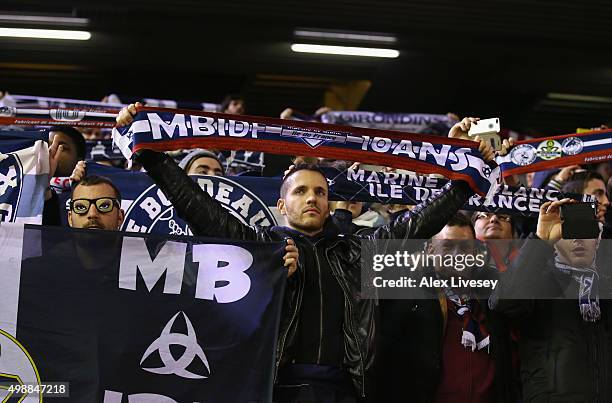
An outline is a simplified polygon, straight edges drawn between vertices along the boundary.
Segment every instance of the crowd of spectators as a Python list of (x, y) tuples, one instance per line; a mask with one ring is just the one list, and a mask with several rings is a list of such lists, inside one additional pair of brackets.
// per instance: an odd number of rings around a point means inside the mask
[[(612, 323), (609, 249), (602, 246), (612, 230), (612, 216), (608, 198), (612, 185), (610, 161), (531, 173), (512, 179), (513, 184), (595, 196), (600, 233), (598, 239), (562, 239), (561, 207), (573, 203), (569, 198), (544, 203), (534, 219), (493, 212), (460, 210), (473, 193), (464, 181), (449, 181), (443, 191), (416, 206), (345, 201), (329, 202), (328, 185), (321, 166), (348, 167), (360, 164), (354, 161), (334, 161), (308, 156), (296, 156), (285, 166), (277, 207), (286, 220), (285, 226), (252, 228), (241, 223), (186, 175), (262, 175), (263, 170), (237, 162), (237, 151), (195, 149), (169, 153), (142, 151), (128, 169), (145, 171), (154, 180), (195, 235), (259, 241), (290, 240), (284, 262), (290, 273), (279, 333), (276, 371), (275, 402), (300, 402), (612, 402)], [(486, 250), (486, 273), (475, 270), (461, 274), (467, 278), (489, 277), (500, 282), (487, 298), (473, 295), (468, 287), (432, 287), (429, 298), (385, 299), (360, 299), (361, 241), (419, 239), (429, 240), (426, 251), (433, 253)], [(86, 174), (85, 141), (104, 137), (104, 133), (81, 133), (75, 128), (60, 126), (49, 129), (51, 176), (71, 177), (73, 184), (67, 222), (74, 228), (118, 230), (124, 218), (120, 191), (108, 178)], [(46, 194), (44, 224), (57, 225), (58, 197), (51, 188)], [(243, 96), (231, 95), (222, 102), (220, 113), (243, 114), (248, 110)], [(467, 130), (479, 120), (465, 117), (440, 135), (468, 139)], [(130, 124), (136, 105), (129, 105), (117, 115), (118, 125)], [(431, 269), (437, 279), (447, 279), (458, 273), (435, 265)], [(493, 153), (488, 144), (481, 142), (481, 153), (492, 160)], [(505, 142), (500, 154), (508, 152), (514, 142)], [(281, 117), (291, 119), (294, 111), (284, 110)], [(459, 244), (445, 245), (443, 241), (463, 241)], [(377, 167), (388, 172), (393, 167)], [(557, 289), (563, 289), (563, 299)]]

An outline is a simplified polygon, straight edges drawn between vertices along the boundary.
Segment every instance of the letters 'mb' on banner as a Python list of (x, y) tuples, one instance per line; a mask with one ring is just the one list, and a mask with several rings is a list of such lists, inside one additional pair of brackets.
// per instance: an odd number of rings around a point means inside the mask
[(505, 156), (496, 159), (502, 170), (503, 176), (511, 175), (562, 167), (577, 164), (594, 163), (612, 160), (612, 129), (602, 131), (594, 131), (583, 133), (528, 140), (520, 142)]
[(131, 126), (113, 129), (113, 139), (127, 158), (131, 158), (132, 153), (141, 149), (151, 149), (161, 151), (201, 147), (234, 150), (249, 150), (291, 155), (308, 155), (361, 162), (407, 169), (425, 173), (436, 173), (452, 179), (465, 180), (478, 193), (483, 195), (495, 189), (499, 176), (499, 167), (492, 168), (483, 161), (476, 142), (425, 135), (297, 121), (268, 118), (142, 107), (138, 111)]
[[(282, 266), (285, 244), (154, 236), (137, 236), (114, 231), (93, 231), (3, 223), (0, 227), (0, 349), (0, 382), (20, 382), (36, 385), (60, 382), (69, 384), (71, 402), (92, 402), (119, 403), (123, 401), (189, 402), (211, 402), (224, 403), (272, 401), (276, 343), (283, 294), (287, 273)], [(5, 401), (7, 391), (0, 387), (0, 401)]]

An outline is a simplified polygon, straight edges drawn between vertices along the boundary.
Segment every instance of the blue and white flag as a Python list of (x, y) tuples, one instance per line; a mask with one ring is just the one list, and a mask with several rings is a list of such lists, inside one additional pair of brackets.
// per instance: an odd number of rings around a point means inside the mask
[(0, 131), (0, 222), (13, 222), (37, 224), (41, 224), (44, 201), (44, 194), (49, 185), (49, 169), (48, 146), (44, 139), (48, 137), (45, 131), (26, 132), (20, 131)]
[[(122, 207), (126, 214), (121, 230), (130, 232), (153, 233), (176, 235), (192, 235), (188, 225), (179, 217), (171, 204), (160, 190), (145, 173), (122, 170), (93, 163), (87, 163), (87, 174), (102, 175), (112, 180), (122, 194)], [(329, 199), (340, 201), (357, 201), (373, 203), (415, 205), (442, 191), (447, 180), (438, 178), (395, 173), (370, 172), (358, 169), (341, 170), (333, 168), (323, 168), (329, 185)], [(276, 208), (281, 182), (280, 178), (237, 176), (231, 177), (192, 175), (193, 179), (218, 202), (246, 225), (283, 225), (284, 218)], [(464, 206), (464, 210), (495, 212), (532, 217), (536, 216), (542, 203), (569, 197), (581, 201), (593, 201), (593, 196), (565, 194), (553, 189), (537, 189), (502, 186), (496, 194), (488, 200), (478, 195), (472, 196)], [(62, 222), (66, 225), (69, 193), (60, 194)]]
[[(174, 208), (161, 191), (145, 173), (129, 171), (100, 165), (93, 163), (87, 163), (87, 174), (101, 175), (110, 178), (122, 194), (122, 207), (126, 214), (121, 230), (131, 232), (188, 235), (192, 234), (186, 223), (177, 214)], [(194, 175), (193, 179), (225, 208), (245, 225), (273, 226), (283, 222), (282, 217), (275, 206), (279, 196), (280, 178), (239, 177), (229, 177)], [(61, 194), (63, 222), (67, 222), (66, 215), (69, 193)]]
[(272, 402), (276, 342), (287, 271), (283, 268), (284, 242), (269, 243), (128, 234), (115, 231), (82, 230), (14, 224), (0, 224), (0, 401), (39, 402), (51, 397), (74, 403), (95, 402), (111, 403), (132, 402), (204, 402), (227, 403)]

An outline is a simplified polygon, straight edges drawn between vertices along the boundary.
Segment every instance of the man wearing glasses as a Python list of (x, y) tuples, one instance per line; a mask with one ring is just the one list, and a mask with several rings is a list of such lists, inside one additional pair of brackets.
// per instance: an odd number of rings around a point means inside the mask
[(124, 216), (124, 212), (120, 206), (121, 198), (120, 193), (116, 186), (107, 178), (95, 175), (89, 175), (79, 181), (73, 190), (68, 215), (68, 222), (71, 227), (76, 228), (118, 230), (123, 222)]

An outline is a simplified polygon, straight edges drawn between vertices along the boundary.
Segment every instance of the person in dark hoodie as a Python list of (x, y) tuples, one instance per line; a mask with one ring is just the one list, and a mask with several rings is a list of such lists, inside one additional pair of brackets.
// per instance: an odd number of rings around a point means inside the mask
[[(449, 287), (418, 289), (423, 293), (418, 298), (406, 300), (380, 300), (382, 312), (385, 318), (396, 317), (394, 321), (382, 321), (379, 372), (380, 401), (385, 403), (404, 402), (427, 403), (493, 403), (516, 402), (519, 394), (518, 379), (513, 375), (512, 344), (509, 327), (499, 314), (489, 311), (486, 298), (488, 291), (480, 290), (447, 286)], [(452, 254), (483, 256), (484, 250), (475, 238), (475, 231), (469, 219), (461, 213), (457, 213), (438, 234), (433, 237), (426, 249), (429, 256)], [(423, 267), (423, 276), (433, 276), (445, 280), (458, 277), (474, 279), (498, 279), (498, 271), (486, 265), (461, 270), (436, 264), (432, 267)]]
[[(489, 302), (490, 307), (515, 323), (521, 334), (519, 345), (523, 402), (528, 403), (545, 402), (550, 403), (563, 402), (608, 403), (612, 400), (612, 384), (609, 377), (612, 372), (612, 321), (610, 301), (610, 264), (612, 260), (611, 245), (599, 245), (600, 239), (561, 239), (562, 229), (561, 206), (574, 202), (568, 198), (558, 201), (545, 203), (541, 206), (536, 232), (531, 234), (520, 250), (509, 269), (502, 277)], [(601, 238), (609, 238), (611, 229), (610, 214), (607, 214)]]

